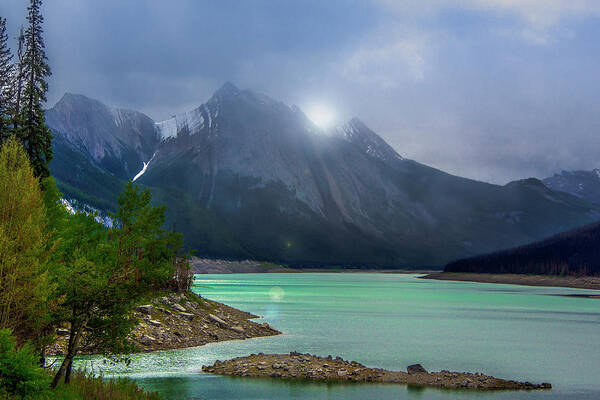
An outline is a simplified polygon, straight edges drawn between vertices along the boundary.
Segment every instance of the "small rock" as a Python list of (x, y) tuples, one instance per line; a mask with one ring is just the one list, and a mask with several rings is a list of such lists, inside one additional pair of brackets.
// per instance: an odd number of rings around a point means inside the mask
[(346, 375), (349, 373), (345, 370), (338, 370), (337, 373), (337, 375), (341, 377)]
[(154, 326), (158, 326), (157, 327), (162, 325), (162, 323), (158, 321), (150, 319), (149, 318), (148, 323)]
[(187, 301), (186, 300), (185, 305), (188, 309), (193, 309), (197, 308), (197, 303), (193, 303), (189, 301)]
[(221, 325), (227, 326), (227, 323), (225, 321), (218, 317), (212, 314), (209, 314), (209, 319), (210, 319), (215, 322)]
[(156, 340), (156, 339), (148, 335), (143, 335), (141, 339), (140, 338), (140, 343), (144, 344), (145, 345), (152, 345)]
[(187, 309), (180, 305), (181, 304), (175, 303), (173, 304), (173, 308), (180, 312), (187, 312)]
[(153, 305), (150, 304), (146, 305), (141, 305), (135, 308), (137, 310), (145, 314), (151, 314), (153, 310)]
[(166, 305), (171, 305), (171, 302), (168, 297), (162, 297), (160, 300), (160, 302)]
[(184, 312), (180, 312), (179, 314), (180, 316), (185, 318), (191, 320), (194, 318), (194, 314)]
[(408, 365), (407, 370), (408, 374), (427, 373), (427, 372), (421, 364), (414, 364), (409, 366)]
[(62, 328), (57, 328), (56, 330), (56, 334), (62, 336), (64, 336), (69, 335), (70, 331), (68, 329)]
[(240, 326), (236, 325), (237, 326), (231, 326), (230, 329), (236, 332), (240, 333), (244, 333), (244, 328)]

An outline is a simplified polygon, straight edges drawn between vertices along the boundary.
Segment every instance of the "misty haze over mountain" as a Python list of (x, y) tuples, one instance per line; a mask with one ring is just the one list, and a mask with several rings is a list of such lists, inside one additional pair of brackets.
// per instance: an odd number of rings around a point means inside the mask
[[(595, 1), (437, 1), (433, 2), (357, 1), (240, 2), (231, 0), (204, 2), (192, 0), (162, 2), (57, 0), (44, 5), (46, 37), (54, 74), (50, 81), (49, 107), (66, 92), (83, 93), (121, 107), (143, 111), (156, 120), (163, 120), (183, 110), (190, 110), (208, 98), (226, 79), (304, 108), (310, 102), (328, 103), (336, 110), (340, 124), (356, 115), (404, 156), (459, 175), (500, 184), (532, 175), (541, 179), (564, 170), (590, 170), (599, 168), (597, 150), (600, 146), (599, 80), (597, 76), (600, 59), (599, 27), (600, 3)], [(21, 0), (4, 0), (0, 6), (0, 13), (8, 18), (9, 32), (16, 32), (24, 11)]]
[(157, 202), (168, 205), (168, 223), (185, 233), (187, 244), (206, 256), (263, 259), (301, 265), (345, 265), (407, 267), (444, 264), (456, 258), (523, 244), (597, 219), (600, 215), (600, 206), (570, 194), (549, 189), (539, 180), (527, 179), (500, 186), (457, 177), (403, 157), (357, 117), (330, 129), (319, 128), (299, 109), (252, 90), (242, 90), (227, 82), (204, 104), (157, 123), (141, 112), (112, 108), (83, 95), (65, 94), (57, 104), (46, 112), (46, 119), (55, 136), (55, 158), (50, 166), (66, 196), (104, 210), (114, 209), (114, 199), (125, 181), (135, 179), (136, 183), (150, 187)]

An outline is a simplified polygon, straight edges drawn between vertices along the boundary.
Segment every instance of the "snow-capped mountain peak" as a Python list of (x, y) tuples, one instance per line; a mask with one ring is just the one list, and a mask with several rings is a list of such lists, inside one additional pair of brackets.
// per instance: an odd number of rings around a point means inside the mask
[(397, 159), (398, 160), (405, 160), (388, 144), (378, 135), (370, 129), (359, 119), (355, 117), (344, 124), (335, 128), (333, 134), (339, 136), (352, 143), (358, 146), (368, 155), (386, 161)]

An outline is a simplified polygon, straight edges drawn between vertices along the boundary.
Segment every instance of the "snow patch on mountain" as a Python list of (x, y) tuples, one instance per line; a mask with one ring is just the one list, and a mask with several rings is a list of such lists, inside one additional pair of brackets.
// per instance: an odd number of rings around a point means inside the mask
[(342, 125), (335, 128), (333, 134), (339, 136), (356, 145), (360, 146), (367, 155), (384, 160), (388, 161), (392, 159), (404, 160), (404, 158), (400, 155), (379, 136), (368, 128), (363, 122), (356, 118), (354, 118)]
[(95, 221), (109, 228), (113, 228), (115, 225), (115, 221), (108, 215), (103, 211), (95, 208), (89, 205), (78, 201), (74, 199), (69, 199), (61, 198), (60, 201), (65, 208), (67, 212), (71, 214), (75, 214), (79, 212), (83, 212), (87, 215), (94, 215)]
[(183, 132), (194, 135), (206, 128), (210, 131), (216, 129), (216, 121), (219, 115), (219, 106), (217, 101), (213, 100), (191, 111), (176, 115), (166, 120), (154, 123), (160, 136), (161, 140), (165, 140), (176, 137)]
[(143, 162), (143, 167), (141, 171), (136, 174), (134, 178), (133, 177), (132, 182), (134, 182), (139, 178), (146, 172), (147, 168), (150, 163), (155, 157), (157, 153), (158, 152), (155, 152), (148, 162)]

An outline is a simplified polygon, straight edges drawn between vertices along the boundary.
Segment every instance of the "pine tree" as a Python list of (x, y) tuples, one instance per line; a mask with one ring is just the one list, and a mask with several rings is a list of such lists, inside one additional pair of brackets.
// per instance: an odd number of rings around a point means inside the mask
[(23, 88), (23, 72), (24, 58), (25, 36), (23, 25), (21, 25), (18, 38), (17, 39), (18, 43), (17, 52), (17, 62), (15, 68), (15, 76), (13, 80), (13, 92), (14, 94), (12, 114), (13, 118), (13, 131), (15, 132), (20, 124), (19, 125), (20, 110)]
[(28, 26), (25, 32), (25, 51), (22, 64), (22, 75), (25, 86), (23, 93), (22, 105), (20, 105), (19, 121), (20, 125), (17, 130), (17, 137), (21, 140), (28, 155), (36, 176), (44, 178), (49, 176), (48, 164), (52, 158), (52, 149), (51, 145), (52, 137), (50, 130), (46, 125), (42, 105), (46, 100), (46, 94), (48, 87), (46, 80), (51, 74), (45, 53), (45, 47), (42, 35), (43, 16), (40, 9), (43, 0), (30, 0), (27, 17)]
[(9, 135), (9, 117), (11, 108), (12, 70), (13, 72), (12, 55), (8, 43), (8, 36), (6, 32), (6, 18), (0, 18), (0, 145)]

